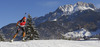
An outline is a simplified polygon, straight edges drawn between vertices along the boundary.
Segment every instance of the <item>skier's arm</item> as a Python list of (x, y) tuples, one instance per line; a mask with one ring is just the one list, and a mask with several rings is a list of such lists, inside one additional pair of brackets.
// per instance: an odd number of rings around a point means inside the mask
[(19, 20), (16, 25), (17, 27), (20, 22)]

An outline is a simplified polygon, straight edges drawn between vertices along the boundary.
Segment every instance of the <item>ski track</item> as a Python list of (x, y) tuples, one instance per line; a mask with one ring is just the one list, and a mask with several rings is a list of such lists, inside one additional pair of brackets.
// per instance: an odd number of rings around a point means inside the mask
[(20, 41), (15, 41), (11, 43), (12, 42), (0, 42), (0, 47), (100, 47), (100, 41), (76, 41), (62, 40), (34, 40), (32, 41), (28, 41), (24, 42)]

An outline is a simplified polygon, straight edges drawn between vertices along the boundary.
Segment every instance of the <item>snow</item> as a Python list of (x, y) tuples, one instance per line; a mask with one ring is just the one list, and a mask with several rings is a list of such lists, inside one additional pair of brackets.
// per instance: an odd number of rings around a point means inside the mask
[(63, 5), (65, 6), (60, 6), (60, 9), (64, 12), (68, 12), (66, 11), (72, 12), (73, 10), (73, 6), (71, 5)]
[(67, 5), (61, 6), (58, 8), (63, 11), (63, 15), (70, 15), (75, 12), (81, 10), (81, 11), (85, 10), (90, 9), (94, 11), (95, 9), (96, 8), (92, 8), (89, 3), (78, 2), (78, 5), (77, 3), (73, 5), (69, 5), (71, 4)]
[(90, 32), (86, 32), (85, 35), (86, 36), (91, 36), (91, 33)]
[(74, 11), (85, 10), (89, 9), (94, 10), (94, 8), (83, 6), (75, 6), (74, 4)]
[(17, 41), (11, 43), (9, 42), (0, 42), (0, 47), (100, 47), (100, 41), (75, 41), (61, 40), (32, 40), (34, 41), (29, 41), (25, 42)]
[(83, 28), (75, 31), (69, 32), (65, 34), (61, 34), (66, 38), (71, 38), (84, 37), (85, 36), (90, 37), (94, 35), (99, 35), (100, 33), (100, 29), (98, 29), (95, 31), (87, 31), (87, 30)]
[(70, 32), (69, 32), (62, 36), (65, 36), (65, 38), (71, 38), (82, 37), (87, 36), (91, 36), (91, 33), (83, 28), (81, 29), (76, 31)]
[(51, 20), (53, 21), (57, 21), (57, 19), (53, 19), (55, 20)]
[(99, 40), (99, 38), (90, 38), (90, 40)]

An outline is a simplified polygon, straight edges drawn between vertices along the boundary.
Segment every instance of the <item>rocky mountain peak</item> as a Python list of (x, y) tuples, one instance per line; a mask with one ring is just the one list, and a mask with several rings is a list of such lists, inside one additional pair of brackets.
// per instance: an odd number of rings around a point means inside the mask
[(81, 6), (93, 8), (95, 9), (96, 7), (91, 3), (86, 3), (82, 2), (78, 2), (73, 6)]
[(96, 8), (92, 3), (88, 3), (80, 2), (75, 3), (77, 4), (71, 5), (71, 4), (58, 7), (59, 8), (55, 11), (58, 12), (58, 11), (63, 13), (69, 15), (77, 11), (82, 10), (87, 10), (88, 9), (95, 10)]

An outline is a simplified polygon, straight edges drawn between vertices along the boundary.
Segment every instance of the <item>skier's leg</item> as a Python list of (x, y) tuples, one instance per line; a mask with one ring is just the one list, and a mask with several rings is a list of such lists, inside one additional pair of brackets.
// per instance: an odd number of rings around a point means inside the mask
[(23, 37), (25, 37), (25, 35), (26, 35), (24, 31), (23, 32)]
[(23, 36), (22, 40), (25, 40), (25, 38), (24, 38), (26, 34), (25, 32), (25, 28), (23, 26), (22, 30), (23, 32)]
[(16, 33), (13, 37), (13, 39), (15, 39), (18, 33)]
[(18, 28), (16, 33), (13, 37), (13, 39), (15, 39), (20, 29), (21, 28)]
[(23, 33), (23, 37), (25, 37), (26, 33), (25, 32), (25, 28), (23, 27), (22, 29)]
[(14, 42), (13, 41), (17, 35), (20, 29), (21, 28), (18, 28), (16, 34), (14, 35), (12, 40), (10, 40), (10, 42)]

